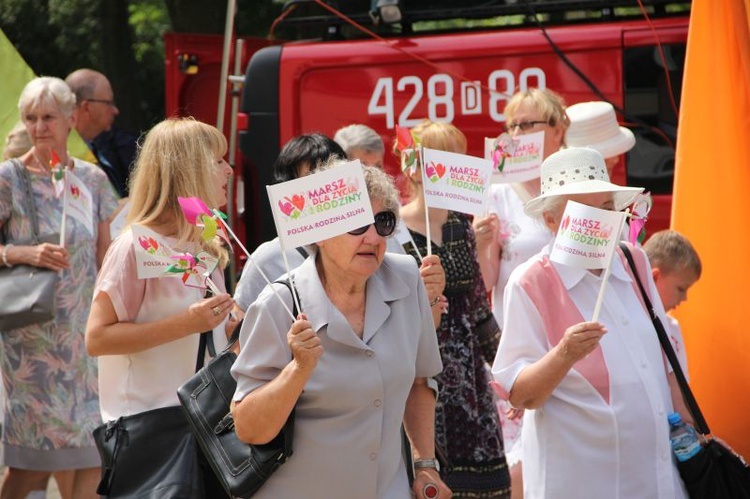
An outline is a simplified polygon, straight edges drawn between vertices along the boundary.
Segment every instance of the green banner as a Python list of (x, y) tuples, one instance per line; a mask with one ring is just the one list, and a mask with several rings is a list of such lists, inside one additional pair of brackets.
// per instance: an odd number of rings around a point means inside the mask
[[(6, 136), (19, 120), (18, 99), (25, 85), (36, 76), (3, 32), (0, 29), (0, 66), (3, 76), (0, 80), (0, 152), (4, 149)], [(68, 142), (68, 149), (72, 155), (95, 163), (95, 158), (77, 132), (73, 130), (70, 135)]]

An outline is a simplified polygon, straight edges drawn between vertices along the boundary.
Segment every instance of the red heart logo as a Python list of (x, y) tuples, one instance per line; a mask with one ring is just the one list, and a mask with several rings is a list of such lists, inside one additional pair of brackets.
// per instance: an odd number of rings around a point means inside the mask
[(159, 245), (157, 241), (153, 238), (148, 238), (149, 245), (155, 250), (159, 248)]
[(439, 178), (442, 178), (445, 173), (446, 169), (444, 165), (439, 163), (435, 165), (435, 169)]
[(302, 211), (305, 205), (305, 200), (304, 196), (296, 194), (292, 197), (291, 202), (295, 207), (301, 211)]
[(435, 175), (436, 174), (434, 166), (434, 163), (430, 163), (432, 164), (426, 166), (425, 172), (426, 172), (428, 178), (432, 179)]
[(140, 245), (144, 250), (148, 250), (149, 248), (149, 244), (148, 240), (144, 236), (140, 236), (138, 239), (138, 241)]
[(290, 216), (290, 214), (294, 211), (294, 207), (291, 203), (280, 201), (278, 203), (281, 210), (286, 216)]

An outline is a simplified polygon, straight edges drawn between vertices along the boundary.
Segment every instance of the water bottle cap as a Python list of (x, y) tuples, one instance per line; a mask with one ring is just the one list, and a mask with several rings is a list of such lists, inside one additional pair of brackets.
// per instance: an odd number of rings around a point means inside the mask
[(679, 413), (673, 412), (668, 415), (668, 420), (669, 424), (674, 425), (680, 423), (682, 420), (681, 416)]

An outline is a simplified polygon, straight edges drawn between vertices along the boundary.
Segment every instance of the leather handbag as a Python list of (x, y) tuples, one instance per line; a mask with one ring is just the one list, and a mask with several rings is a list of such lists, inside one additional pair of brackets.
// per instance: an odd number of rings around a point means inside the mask
[(626, 244), (621, 243), (620, 247), (631, 269), (657, 333), (660, 343), (677, 379), (683, 399), (693, 417), (696, 429), (704, 438), (702, 450), (686, 461), (677, 461), (678, 470), (691, 499), (750, 499), (750, 469), (743, 458), (726, 447), (714, 438), (692, 392), (664, 327), (654, 310), (650, 300), (639, 277), (633, 256)]
[[(55, 292), (59, 276), (55, 270), (22, 264), (0, 268), (0, 330), (4, 332), (34, 324), (43, 323), (54, 319), (56, 310), (55, 301)], [(19, 245), (37, 245), (44, 242), (59, 243), (59, 234), (39, 235), (38, 215), (31, 189), (31, 181), (28, 171), (20, 162), (13, 160), (13, 164), (23, 184), (26, 210), (30, 217), (32, 232), (32, 237), (26, 240), (8, 241)]]
[[(100, 455), (102, 464), (102, 475), (96, 494), (109, 498), (167, 499), (200, 498), (215, 499), (206, 492), (211, 485), (203, 473), (201, 456), (197, 442), (191, 431), (190, 425), (180, 406), (171, 406), (142, 412), (110, 421), (96, 428), (93, 433), (95, 443)], [(213, 332), (201, 333), (196, 363), (196, 372), (203, 367), (207, 337)]]
[[(261, 445), (251, 445), (240, 441), (234, 430), (234, 422), (229, 408), (236, 389), (236, 382), (229, 372), (237, 356), (231, 349), (237, 338), (241, 326), (238, 326), (228, 347), (178, 389), (178, 396), (199, 445), (219, 481), (230, 495), (238, 497), (249, 497), (259, 490), (265, 482), (292, 454), (295, 413), (293, 409), (281, 431), (271, 442)], [(279, 281), (291, 288), (287, 281)], [(296, 306), (292, 315), (297, 316)]]
[(203, 498), (203, 477), (199, 467), (199, 450), (183, 412), (178, 405), (153, 410), (118, 418), (94, 429), (94, 439), (102, 461), (102, 477), (96, 493), (109, 498), (141, 498), (145, 499), (182, 498)]

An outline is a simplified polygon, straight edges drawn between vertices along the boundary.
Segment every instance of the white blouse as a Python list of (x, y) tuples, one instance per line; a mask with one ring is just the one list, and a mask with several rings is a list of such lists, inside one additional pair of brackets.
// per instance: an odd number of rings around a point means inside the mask
[[(599, 341), (608, 378), (609, 402), (576, 368), (572, 368), (540, 409), (525, 411), (523, 431), (524, 492), (526, 498), (654, 498), (669, 499), (686, 497), (671, 451), (667, 418), (672, 406), (665, 363), (655, 330), (633, 287), (632, 280), (619, 258), (615, 256), (599, 320), (609, 330)], [(520, 281), (533, 264), (549, 254), (550, 244), (541, 253), (518, 268), (511, 276), (505, 295), (505, 322), (498, 352), (492, 369), (494, 378), (509, 393), (520, 372), (541, 358), (552, 348), (540, 314)], [(552, 263), (571, 299), (585, 320), (591, 320), (602, 278), (585, 270)], [(653, 282), (649, 280), (655, 310), (664, 322), (665, 314)]]
[[(153, 409), (180, 405), (175, 391), (195, 373), (200, 334), (192, 334), (179, 339), (140, 352), (124, 355), (105, 355), (98, 357), (100, 406), (103, 422)], [(202, 299), (205, 291), (184, 285), (181, 279), (168, 277), (144, 279), (138, 279), (132, 232), (126, 229), (110, 246), (99, 274), (94, 295), (102, 291), (107, 293), (112, 302), (119, 322), (145, 323), (160, 320), (171, 315), (184, 312), (188, 307)], [(219, 351), (227, 345), (223, 322), (213, 330), (214, 347)], [(224, 290), (223, 272), (217, 270), (210, 276), (219, 289)], [(166, 244), (175, 244), (176, 240), (164, 237)]]

